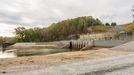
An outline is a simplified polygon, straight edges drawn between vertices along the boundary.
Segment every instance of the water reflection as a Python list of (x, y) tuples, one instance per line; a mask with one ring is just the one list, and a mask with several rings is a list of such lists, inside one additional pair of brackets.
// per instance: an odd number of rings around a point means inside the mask
[(15, 53), (14, 52), (6, 51), (0, 51), (0, 58), (11, 58), (16, 57)]
[(69, 49), (10, 49), (12, 50), (0, 51), (0, 58), (11, 58), (16, 57), (29, 56), (41, 55), (45, 55), (50, 54), (62, 52), (67, 52), (71, 50)]

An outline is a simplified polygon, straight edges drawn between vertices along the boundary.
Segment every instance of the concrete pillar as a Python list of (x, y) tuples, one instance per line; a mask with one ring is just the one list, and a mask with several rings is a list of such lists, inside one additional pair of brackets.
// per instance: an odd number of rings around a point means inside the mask
[(75, 48), (77, 48), (77, 41), (75, 41)]
[(86, 39), (84, 42), (84, 48), (86, 45)]
[(85, 41), (82, 41), (81, 48), (83, 48), (84, 42)]
[(74, 44), (74, 48), (77, 48), (77, 41), (75, 40)]
[(76, 41), (72, 41), (72, 48), (74, 48), (75, 42)]
[(73, 48), (75, 48), (76, 44), (75, 40), (74, 42), (74, 44)]
[(84, 41), (82, 41), (82, 47), (81, 48), (85, 47), (84, 46)]
[(79, 45), (77, 40), (77, 48), (79, 48)]
[(80, 50), (82, 47), (82, 41), (80, 41), (79, 45), (80, 43)]
[(78, 41), (78, 46), (79, 44), (78, 50), (80, 47), (80, 41)]
[(79, 45), (78, 49), (80, 49), (80, 41), (78, 41), (78, 47)]
[(74, 48), (77, 48), (77, 42), (75, 40), (74, 44)]

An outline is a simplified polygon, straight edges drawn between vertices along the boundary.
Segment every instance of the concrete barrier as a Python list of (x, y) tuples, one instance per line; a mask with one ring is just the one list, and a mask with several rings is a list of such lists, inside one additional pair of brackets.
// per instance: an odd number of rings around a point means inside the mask
[(125, 43), (129, 41), (127, 40), (73, 40), (69, 41), (62, 41), (48, 42), (38, 42), (34, 43), (36, 42), (28, 43), (30, 42), (25, 43), (27, 42), (23, 43), (17, 43), (12, 46), (15, 47), (24, 47), (39, 46), (54, 46), (62, 48), (69, 48), (70, 47), (70, 43), (71, 41), (71, 45), (72, 49), (82, 49), (84, 47), (89, 46), (93, 47), (91, 46), (100, 47), (114, 47)]
[(94, 46), (97, 47), (108, 47), (109, 48), (117, 46), (125, 43), (129, 41), (125, 40), (95, 40), (94, 42)]
[(125, 43), (129, 41), (127, 40), (73, 40), (72, 43), (72, 48), (75, 49), (81, 49), (87, 46), (90, 47), (88, 46), (93, 47), (91, 46), (98, 47), (102, 47), (109, 48), (117, 46)]
[(53, 42), (25, 42), (17, 43), (11, 46), (13, 47), (17, 47), (15, 48), (20, 47), (20, 48), (23, 47), (21, 48), (26, 47), (39, 46), (43, 46), (41, 47), (46, 46), (60, 47), (59, 48), (61, 47), (68, 46), (69, 42), (70, 41), (57, 41)]

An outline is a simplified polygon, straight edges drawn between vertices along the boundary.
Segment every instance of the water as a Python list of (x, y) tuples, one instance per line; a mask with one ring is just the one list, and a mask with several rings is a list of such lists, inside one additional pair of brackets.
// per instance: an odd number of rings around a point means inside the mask
[(0, 58), (11, 58), (16, 57), (29, 56), (43, 55), (53, 54), (54, 53), (67, 52), (71, 50), (69, 49), (9, 49), (11, 50), (7, 50), (3, 52), (4, 51), (0, 51)]
[(14, 53), (13, 52), (9, 53), (11, 52), (4, 52), (0, 51), (0, 58), (11, 58), (16, 57)]

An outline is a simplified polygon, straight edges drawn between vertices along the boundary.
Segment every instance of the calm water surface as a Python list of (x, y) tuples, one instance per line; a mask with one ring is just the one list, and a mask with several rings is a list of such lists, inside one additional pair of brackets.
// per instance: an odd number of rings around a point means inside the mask
[(29, 56), (42, 55), (46, 55), (55, 53), (66, 52), (70, 51), (70, 49), (10, 49), (12, 50), (7, 50), (3, 52), (4, 51), (0, 51), (0, 58), (11, 58), (16, 57)]

